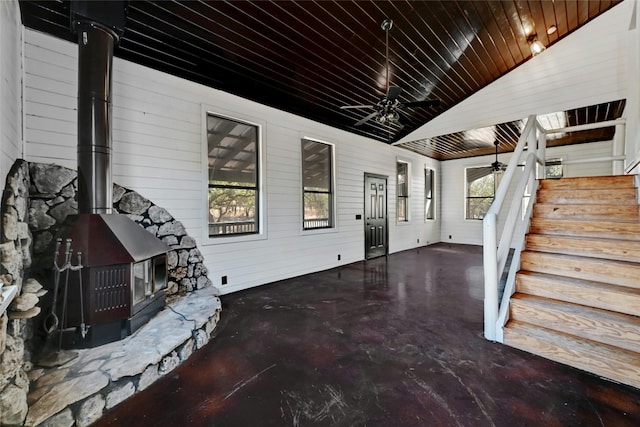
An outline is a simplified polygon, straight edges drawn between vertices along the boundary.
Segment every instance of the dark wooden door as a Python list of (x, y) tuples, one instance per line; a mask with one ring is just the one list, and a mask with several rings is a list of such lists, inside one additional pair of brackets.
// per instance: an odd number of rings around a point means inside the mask
[(387, 215), (387, 178), (382, 176), (365, 174), (365, 258), (368, 259), (386, 255), (388, 246)]

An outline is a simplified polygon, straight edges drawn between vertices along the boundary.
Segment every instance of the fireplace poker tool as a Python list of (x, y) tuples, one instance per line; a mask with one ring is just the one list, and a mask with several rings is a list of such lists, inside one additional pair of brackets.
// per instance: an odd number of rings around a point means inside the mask
[[(70, 272), (78, 271), (79, 277), (80, 314), (81, 322), (79, 329), (82, 337), (84, 339), (88, 330), (84, 320), (83, 294), (82, 279), (82, 252), (77, 252), (78, 261), (77, 265), (73, 265), (71, 261), (73, 250), (71, 246), (72, 239), (65, 239), (64, 262), (60, 265), (59, 260), (60, 254), (59, 252), (62, 240), (58, 238), (56, 241), (54, 263), (54, 285), (53, 300), (51, 312), (45, 319), (44, 324), (45, 331), (49, 334), (51, 334), (58, 329), (59, 335), (58, 350), (61, 350), (62, 338), (62, 332), (66, 323), (68, 291)], [(61, 276), (64, 271), (65, 275), (62, 291), (63, 293), (62, 310), (59, 318), (56, 312), (58, 294), (60, 290), (60, 284)]]
[(77, 252), (78, 262), (77, 266), (70, 265), (69, 269), (72, 271), (78, 271), (79, 276), (78, 277), (79, 290), (80, 310), (81, 323), (80, 326), (80, 332), (83, 339), (85, 338), (88, 331), (88, 328), (85, 323), (84, 315), (83, 296), (83, 292), (82, 273), (81, 271), (83, 267), (82, 262), (82, 252)]
[(62, 332), (66, 323), (66, 310), (68, 295), (68, 289), (69, 275), (71, 264), (71, 256), (73, 251), (71, 248), (71, 239), (66, 239), (65, 257), (65, 261), (62, 269), (65, 273), (65, 277), (63, 293), (62, 309), (61, 318), (61, 325), (59, 329), (59, 342), (58, 346), (59, 350), (61, 349), (62, 339)]
[[(58, 256), (62, 240), (58, 238), (55, 245), (54, 270), (54, 280), (53, 299), (51, 311), (44, 320), (44, 328), (47, 334), (53, 333), (59, 327), (59, 319), (56, 313), (57, 299), (59, 287), (60, 276), (62, 269), (58, 263)], [(66, 243), (67, 247), (70, 247), (71, 242), (68, 238)]]

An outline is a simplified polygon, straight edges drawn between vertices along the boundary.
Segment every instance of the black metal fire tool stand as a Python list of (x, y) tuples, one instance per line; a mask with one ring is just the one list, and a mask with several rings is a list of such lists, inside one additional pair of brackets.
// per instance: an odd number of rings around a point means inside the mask
[[(46, 333), (51, 337), (56, 331), (58, 335), (58, 351), (60, 351), (62, 346), (62, 337), (63, 333), (66, 329), (67, 309), (69, 278), (71, 272), (78, 272), (78, 276), (80, 309), (80, 321), (79, 331), (83, 339), (86, 335), (89, 327), (85, 324), (84, 317), (82, 274), (82, 252), (77, 252), (77, 264), (73, 265), (71, 261), (73, 250), (71, 247), (72, 239), (65, 239), (64, 262), (59, 264), (60, 250), (62, 240), (57, 238), (55, 248), (55, 254), (53, 263), (54, 279), (53, 299), (51, 311), (44, 320), (44, 328)], [(56, 313), (58, 309), (57, 305), (58, 297), (60, 292), (62, 292), (62, 304), (60, 316)], [(61, 278), (64, 272), (64, 282), (60, 290)]]

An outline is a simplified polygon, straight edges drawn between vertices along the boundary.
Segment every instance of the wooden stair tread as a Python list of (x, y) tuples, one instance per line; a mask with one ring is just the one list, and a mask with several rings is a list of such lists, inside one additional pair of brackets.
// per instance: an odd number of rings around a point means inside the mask
[(563, 333), (533, 326), (523, 322), (511, 321), (504, 327), (504, 343), (513, 347), (586, 371), (635, 387), (640, 388), (640, 355), (634, 352), (576, 337)]
[(618, 238), (624, 240), (640, 240), (640, 221), (600, 221), (578, 220), (567, 220), (536, 218), (532, 218), (530, 226), (530, 233), (535, 234), (547, 234), (571, 236), (598, 237)]
[(534, 206), (534, 210), (533, 214), (534, 218), (539, 218), (569, 220), (603, 220), (627, 221), (629, 222), (640, 221), (640, 206), (612, 204), (581, 204), (577, 205), (571, 204), (565, 204), (543, 203), (538, 202)]
[(529, 271), (519, 271), (516, 276), (516, 292), (547, 298), (574, 303), (637, 316), (640, 315), (640, 289), (601, 283), (590, 280), (586, 280)]
[(509, 320), (503, 330), (503, 343), (640, 389), (640, 214), (639, 195), (633, 175), (545, 180), (540, 182), (525, 244), (526, 249), (521, 253), (520, 270), (516, 275), (515, 292), (509, 303)]
[(610, 284), (640, 288), (640, 264), (630, 262), (557, 254), (525, 250), (521, 254), (521, 269), (570, 277), (580, 279), (597, 281)]
[(542, 203), (569, 204), (612, 204), (629, 205), (633, 206), (638, 204), (637, 189), (633, 187), (628, 188), (584, 189), (539, 189), (536, 200)]
[(515, 293), (511, 300), (511, 319), (537, 325), (545, 328), (567, 333), (591, 340), (626, 349), (631, 351), (640, 352), (640, 317), (617, 313), (592, 307), (519, 293)]
[(609, 188), (630, 187), (634, 187), (634, 179), (633, 175), (614, 175), (610, 176), (602, 176), (580, 177), (540, 180), (540, 187), (544, 189), (557, 189), (564, 188), (568, 189), (573, 188), (600, 188), (605, 187)]
[(631, 240), (597, 238), (593, 237), (555, 235), (539, 234), (531, 233), (526, 236), (526, 249), (533, 251), (554, 253), (608, 259), (631, 262), (640, 262), (640, 239), (635, 241)]

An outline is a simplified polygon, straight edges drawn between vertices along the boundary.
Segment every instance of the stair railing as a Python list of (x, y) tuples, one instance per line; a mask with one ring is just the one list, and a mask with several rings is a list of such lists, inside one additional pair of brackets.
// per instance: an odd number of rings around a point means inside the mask
[[(524, 238), (531, 214), (537, 187), (536, 177), (539, 173), (544, 176), (546, 141), (546, 135), (543, 128), (538, 122), (535, 115), (530, 115), (527, 121), (495, 195), (494, 201), (483, 220), (483, 252), (484, 274), (484, 334), (486, 339), (502, 342), (502, 328), (508, 315), (508, 300), (513, 293), (516, 272), (519, 267), (520, 252), (524, 246)], [(498, 219), (507, 195), (514, 195), (498, 242)], [(503, 303), (499, 304), (499, 287), (512, 247), (514, 250), (506, 280), (503, 295)], [(515, 174), (525, 148), (527, 149), (526, 165), (518, 183), (514, 184)], [(515, 185), (513, 192), (508, 191)]]
[[(573, 132), (615, 126), (615, 134), (612, 146), (612, 155), (563, 162), (563, 164), (573, 164), (611, 161), (613, 175), (623, 174), (625, 157), (625, 119), (619, 119), (589, 124), (546, 130), (539, 123), (535, 115), (529, 117), (495, 195), (495, 199), (483, 220), (483, 250), (485, 297), (484, 302), (484, 336), (489, 340), (503, 342), (503, 327), (507, 323), (509, 314), (509, 301), (515, 290), (515, 277), (520, 265), (520, 254), (525, 244), (525, 237), (532, 214), (538, 185), (537, 176), (544, 180), (545, 174), (546, 146), (546, 135), (562, 132)], [(514, 195), (498, 242), (498, 222), (507, 194)], [(517, 184), (513, 183), (516, 170), (526, 145), (527, 151), (526, 164), (520, 180)], [(499, 294), (501, 283), (505, 286), (501, 299)], [(505, 267), (511, 255), (510, 264), (505, 273)], [(514, 184), (516, 189), (511, 190)]]
[(615, 126), (615, 131), (612, 143), (612, 156), (593, 157), (579, 160), (563, 160), (562, 165), (593, 163), (612, 161), (612, 175), (621, 175), (625, 173), (625, 143), (626, 119), (622, 118), (612, 120), (605, 121), (587, 124), (570, 126), (558, 129), (554, 129), (544, 130), (545, 135), (549, 135), (557, 133), (562, 133), (577, 132), (589, 130), (600, 129), (612, 126)]

